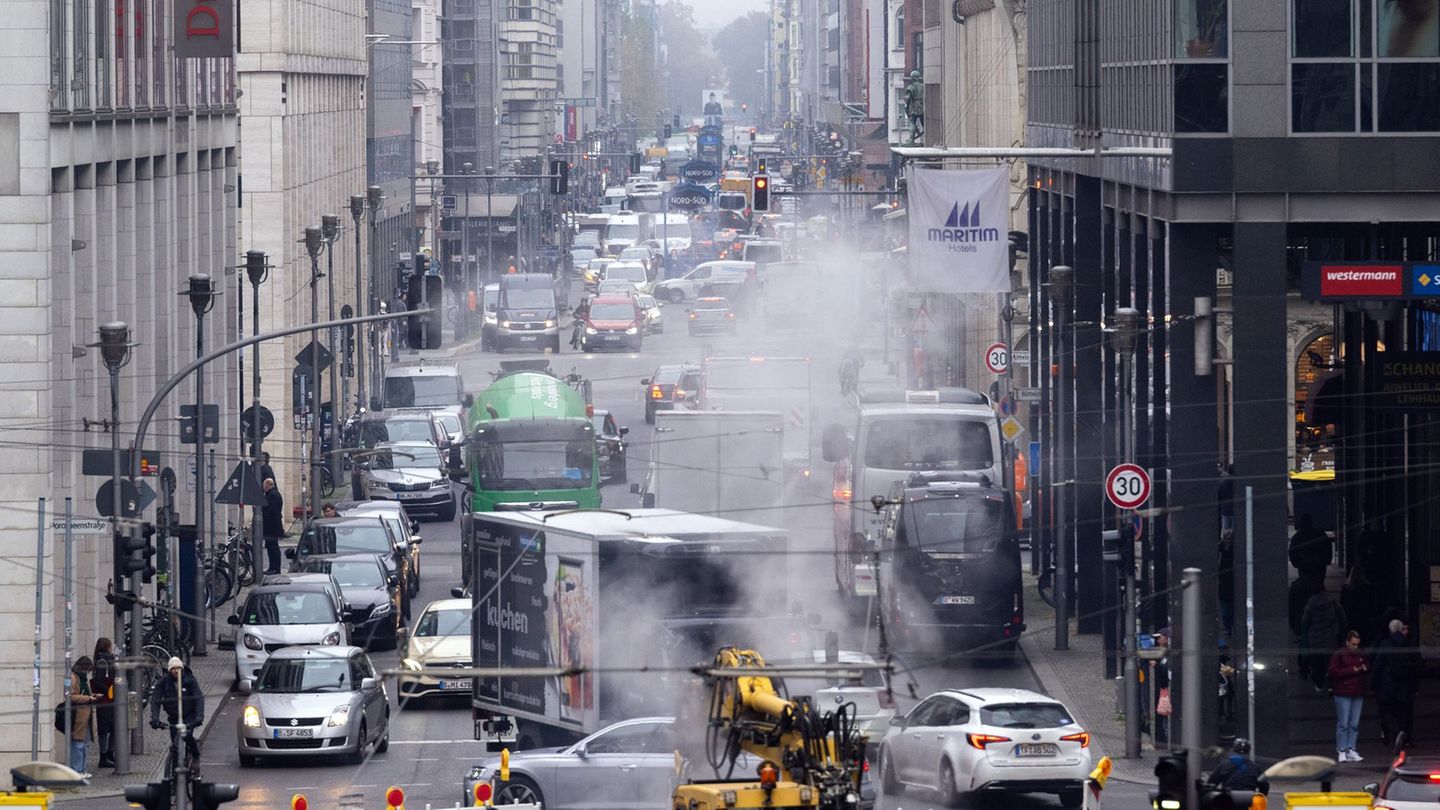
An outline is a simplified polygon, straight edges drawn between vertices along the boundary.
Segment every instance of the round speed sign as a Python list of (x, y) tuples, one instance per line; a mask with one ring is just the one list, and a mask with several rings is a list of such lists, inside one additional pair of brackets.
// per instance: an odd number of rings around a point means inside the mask
[(1105, 480), (1105, 491), (1110, 502), (1121, 509), (1134, 509), (1147, 502), (1151, 489), (1151, 480), (1145, 469), (1132, 463), (1124, 463), (1112, 468)]
[(1003, 374), (1008, 370), (1010, 355), (1007, 344), (1000, 342), (995, 342), (987, 347), (985, 355), (985, 362), (987, 369), (994, 374)]

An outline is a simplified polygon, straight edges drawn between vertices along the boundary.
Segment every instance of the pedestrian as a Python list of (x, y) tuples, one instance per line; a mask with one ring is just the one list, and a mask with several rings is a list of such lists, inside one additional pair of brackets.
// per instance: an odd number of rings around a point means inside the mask
[(73, 711), (69, 737), (69, 767), (87, 778), (92, 775), (86, 769), (89, 742), (92, 738), (92, 724), (93, 708), (97, 700), (90, 687), (90, 675), (94, 668), (92, 659), (88, 656), (82, 656), (73, 664), (71, 672), (70, 699)]
[[(204, 721), (204, 695), (197, 678), (179, 657), (171, 657), (167, 663), (167, 675), (161, 679), (157, 688), (155, 700), (151, 703), (151, 727), (157, 729), (170, 728), (172, 749), (176, 745), (177, 724), (182, 718), (186, 727), (185, 740), (191, 762), (198, 767), (200, 755), (199, 744), (194, 735)], [(161, 724), (159, 717), (162, 707), (166, 714), (167, 724)]]
[(1329, 660), (1328, 673), (1336, 711), (1336, 738), (1337, 760), (1341, 762), (1360, 762), (1364, 759), (1355, 751), (1361, 714), (1368, 678), (1369, 664), (1364, 654), (1360, 652), (1360, 634), (1353, 630), (1347, 632), (1344, 645), (1333, 653)]
[(1340, 643), (1348, 623), (1343, 609), (1336, 598), (1323, 588), (1307, 601), (1302, 617), (1301, 644), (1302, 653), (1306, 658), (1306, 670), (1316, 692), (1323, 692), (1326, 686), (1327, 666), (1331, 651)]
[(1309, 678), (1309, 659), (1306, 653), (1302, 623), (1305, 608), (1310, 598), (1323, 590), (1323, 582), (1314, 580), (1305, 575), (1299, 575), (1290, 585), (1288, 599), (1289, 624), (1297, 643), (1297, 672), (1301, 678)]
[(1333, 541), (1328, 533), (1315, 527), (1312, 518), (1307, 512), (1299, 516), (1296, 523), (1296, 531), (1289, 540), (1288, 555), (1291, 564), (1302, 574), (1307, 574), (1313, 579), (1323, 581), (1326, 571), (1333, 557)]
[(101, 637), (96, 642), (93, 657), (94, 669), (90, 683), (92, 693), (96, 698), (96, 734), (100, 768), (115, 768), (114, 753), (114, 696), (115, 656), (113, 650), (113, 643), (109, 638)]
[(1349, 621), (1349, 625), (1355, 627), (1361, 633), (1362, 645), (1367, 645), (1376, 640), (1383, 628), (1378, 618), (1382, 609), (1377, 592), (1367, 574), (1364, 565), (1356, 564), (1351, 568), (1341, 592), (1341, 604)]
[(334, 518), (339, 516), (338, 510), (334, 503), (326, 501), (321, 505), (322, 517), (327, 518)]
[(280, 574), (280, 539), (286, 535), (283, 515), (284, 501), (273, 478), (266, 478), (262, 484), (266, 500), (263, 509), (262, 526), (266, 552), (268, 561), (267, 574)]
[(262, 482), (266, 479), (273, 479), (276, 477), (273, 469), (271, 465), (271, 458), (269, 452), (262, 452), (261, 457), (261, 476)]
[(1383, 740), (1387, 747), (1394, 747), (1403, 733), (1403, 745), (1413, 745), (1413, 707), (1424, 665), (1416, 649), (1409, 645), (1409, 625), (1401, 619), (1392, 619), (1388, 625), (1389, 635), (1375, 644), (1372, 676), (1371, 680), (1379, 708)]
[(1232, 744), (1232, 753), (1211, 772), (1205, 781), (1209, 786), (1228, 791), (1235, 790), (1268, 793), (1268, 783), (1251, 757), (1251, 743), (1247, 738), (1237, 737)]

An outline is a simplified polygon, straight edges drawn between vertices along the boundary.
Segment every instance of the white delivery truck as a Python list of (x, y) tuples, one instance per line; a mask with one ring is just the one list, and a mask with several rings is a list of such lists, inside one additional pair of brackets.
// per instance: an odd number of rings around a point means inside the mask
[(700, 407), (707, 410), (769, 411), (779, 413), (783, 421), (783, 458), (788, 480), (809, 477), (812, 471), (811, 456), (813, 417), (811, 399), (810, 360), (804, 357), (716, 356), (703, 360)]
[(643, 485), (633, 485), (646, 507), (659, 507), (765, 524), (783, 523), (784, 490), (783, 421), (778, 412), (700, 410), (657, 411), (647, 474)]

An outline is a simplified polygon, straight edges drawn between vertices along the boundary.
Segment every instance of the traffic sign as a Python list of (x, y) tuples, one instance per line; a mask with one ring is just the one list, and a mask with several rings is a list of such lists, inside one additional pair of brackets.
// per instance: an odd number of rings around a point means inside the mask
[[(258, 406), (260, 435), (262, 439), (270, 436), (274, 429), (274, 420), (273, 413), (267, 408), (263, 406)], [(247, 440), (252, 437), (254, 428), (254, 417), (257, 406), (252, 406), (243, 410), (240, 416), (241, 436)]]
[(264, 499), (263, 490), (256, 480), (251, 462), (243, 459), (235, 467), (230, 475), (213, 498), (216, 504), (251, 505), (262, 503)]
[(1014, 388), (1011, 393), (1020, 401), (1023, 402), (1032, 403), (1041, 401), (1041, 389), (1037, 388)]
[(323, 344), (312, 340), (295, 358), (296, 363), (300, 365), (311, 365), (316, 356), (311, 353), (316, 351), (318, 345), (318, 367), (317, 371), (322, 373), (329, 368), (333, 361), (333, 355)]
[[(196, 409), (194, 405), (181, 405), (180, 412), (180, 443), (185, 444), (196, 444), (198, 428), (196, 422)], [(206, 404), (203, 409), (202, 419), (203, 425), (203, 444), (214, 444), (219, 442), (219, 404)]]
[[(72, 534), (79, 535), (102, 535), (111, 532), (111, 525), (109, 521), (99, 518), (71, 516), (68, 525)], [(67, 528), (66, 518), (59, 517), (52, 520), (51, 525), (51, 530), (56, 533), (63, 533)]]
[(453, 212), (457, 206), (457, 195), (442, 195), (441, 199), (442, 205), (442, 210), (447, 213)]
[(1008, 394), (999, 400), (997, 406), (1000, 413), (1006, 416), (1010, 416), (1015, 414), (1017, 407), (1017, 401), (1014, 396)]
[(1003, 374), (1008, 370), (1010, 362), (1010, 354), (1007, 344), (1000, 342), (995, 342), (988, 346), (985, 353), (985, 361), (986, 367), (992, 374)]
[(1012, 416), (1007, 416), (1000, 422), (1000, 430), (1005, 439), (1012, 442), (1025, 432), (1023, 424), (1016, 418)]
[[(128, 479), (120, 479), (120, 517), (127, 518), (138, 517), (156, 498), (156, 493), (142, 478), (133, 483)], [(95, 504), (99, 515), (106, 517), (115, 516), (113, 505), (114, 499), (112, 481), (106, 480), (100, 487), (97, 493)]]
[(1144, 468), (1132, 463), (1122, 463), (1111, 469), (1105, 480), (1105, 491), (1110, 502), (1121, 509), (1135, 509), (1145, 503), (1150, 495), (1151, 485), (1150, 476)]
[(1010, 351), (1010, 360), (1012, 365), (1029, 367), (1031, 360), (1031, 352), (1028, 350), (1017, 350)]

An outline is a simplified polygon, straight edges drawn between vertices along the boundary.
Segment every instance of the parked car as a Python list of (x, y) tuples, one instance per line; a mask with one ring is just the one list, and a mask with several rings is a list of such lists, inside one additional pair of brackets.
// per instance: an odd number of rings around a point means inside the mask
[(373, 500), (396, 500), (402, 503), (410, 514), (429, 514), (445, 521), (453, 520), (457, 511), (457, 500), (452, 488), (448, 466), (432, 444), (425, 442), (391, 442), (376, 446), (365, 462), (362, 475), (367, 496)]
[(421, 578), (420, 552), (423, 541), (418, 521), (410, 517), (402, 502), (385, 500), (367, 500), (363, 501), (342, 501), (335, 504), (340, 516), (379, 516), (391, 530), (392, 536), (402, 541), (396, 550), (402, 550), (410, 559), (410, 571), (408, 597), (418, 595)]
[(645, 420), (647, 424), (654, 424), (657, 410), (672, 410), (679, 404), (683, 403), (690, 407), (697, 401), (701, 380), (701, 367), (693, 364), (666, 364), (657, 367), (651, 376), (641, 380), (641, 385), (646, 388), (645, 399), (646, 403)]
[(628, 434), (629, 428), (618, 425), (613, 415), (607, 410), (595, 409), (592, 416), (602, 481), (609, 482), (623, 483), (627, 480), (626, 463), (627, 444), (624, 437)]
[(423, 674), (427, 668), (446, 667), (468, 667), (472, 664), (471, 631), (474, 608), (470, 599), (452, 598), (433, 601), (427, 605), (416, 621), (406, 641), (405, 652), (401, 662), (404, 671), (397, 679), (400, 699), (411, 700), (441, 696), (469, 697), (472, 683), (470, 678), (433, 677)]
[(688, 333), (692, 336), (719, 333), (737, 334), (738, 328), (735, 310), (725, 298), (715, 297), (703, 297), (696, 300), (688, 314)]
[(276, 651), (286, 647), (301, 645), (339, 646), (349, 643), (344, 618), (327, 588), (315, 583), (287, 583), (281, 584), (261, 584), (252, 589), (246, 599), (229, 618), (229, 624), (236, 626), (236, 680), (241, 684), (258, 676), (267, 659)]
[(253, 678), (242, 678), (242, 689), (250, 692), (236, 722), (240, 765), (249, 768), (263, 758), (285, 758), (309, 763), (316, 757), (335, 756), (357, 763), (364, 761), (366, 748), (373, 745), (376, 754), (389, 750), (389, 707), (384, 685), (364, 651), (354, 646), (295, 646), (276, 651)]
[(647, 294), (640, 294), (636, 296), (638, 304), (645, 313), (645, 330), (651, 334), (657, 334), (663, 332), (664, 328), (663, 313), (661, 306), (653, 295)]
[(328, 575), (336, 582), (350, 611), (352, 642), (368, 650), (396, 648), (404, 627), (399, 578), (387, 571), (380, 555), (355, 554), (351, 555), (317, 555), (308, 558), (302, 566), (302, 572)]
[(405, 597), (402, 603), (402, 611), (408, 618), (410, 607), (410, 578), (416, 575), (412, 566), (411, 541), (405, 537), (394, 534), (388, 523), (378, 515), (362, 515), (315, 519), (306, 527), (295, 547), (286, 550), (285, 556), (291, 560), (290, 571), (299, 571), (310, 556), (364, 553), (378, 555), (384, 561), (388, 573), (398, 577)]
[(1432, 755), (1424, 756), (1411, 756), (1408, 751), (1393, 760), (1382, 781), (1365, 785), (1365, 790), (1373, 795), (1372, 808), (1388, 808), (1392, 810), (1434, 810), (1440, 800), (1440, 757)]
[(930, 696), (905, 715), (893, 718), (879, 751), (882, 792), (895, 796), (911, 785), (939, 791), (946, 806), (955, 806), (965, 795), (989, 792), (1056, 793), (1062, 806), (1073, 809), (1082, 806), (1084, 783), (1091, 769), (1090, 734), (1080, 727), (1063, 705), (1043, 695), (1026, 690), (997, 688), (943, 690)]

